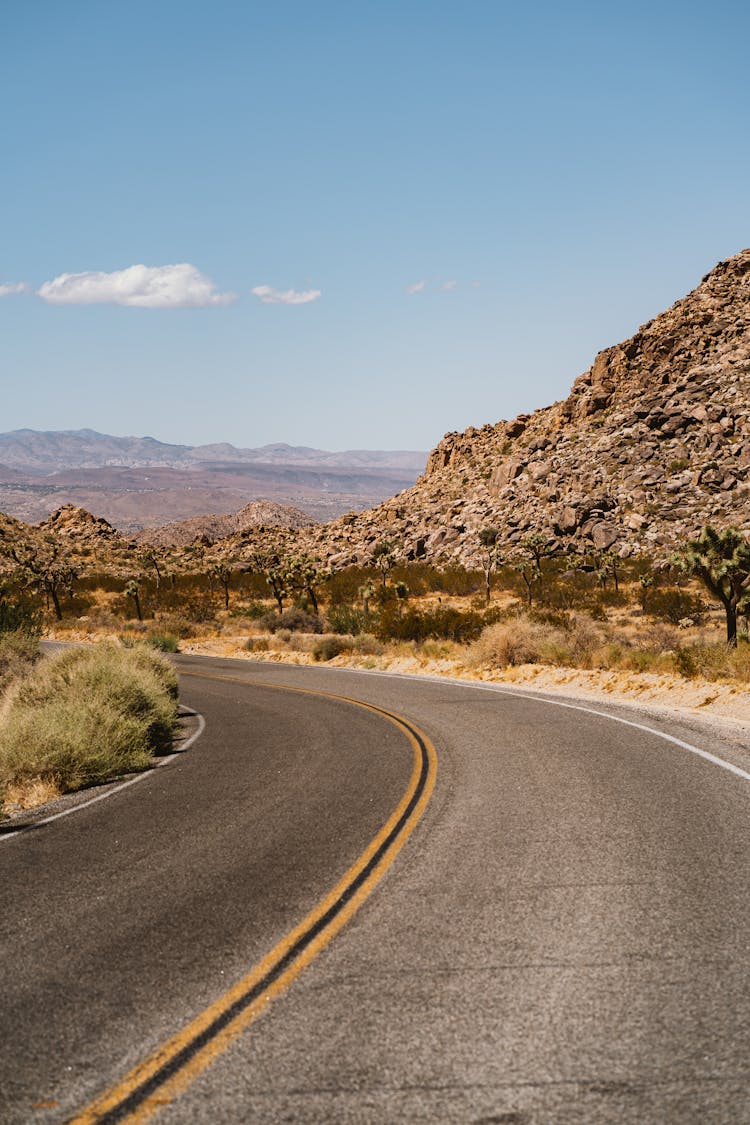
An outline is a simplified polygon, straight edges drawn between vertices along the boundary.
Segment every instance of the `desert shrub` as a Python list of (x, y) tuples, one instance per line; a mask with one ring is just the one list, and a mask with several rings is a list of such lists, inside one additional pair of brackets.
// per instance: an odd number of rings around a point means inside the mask
[(318, 641), (313, 650), (313, 655), (315, 660), (321, 662), (328, 661), (346, 652), (351, 652), (353, 648), (353, 639), (340, 636), (326, 636)]
[(401, 613), (398, 605), (388, 604), (379, 616), (375, 634), (382, 640), (410, 640), (421, 642), (429, 638), (454, 640), (459, 643), (467, 643), (477, 638), (481, 632), (484, 625), (484, 619), (479, 613), (472, 611), (465, 612), (448, 606), (422, 612), (413, 608)]
[(144, 640), (146, 644), (159, 651), (167, 653), (177, 653), (179, 650), (178, 638), (171, 633), (161, 632), (149, 632)]
[(122, 582), (120, 578), (113, 574), (106, 572), (90, 572), (79, 577), (76, 582), (77, 587), (79, 591), (93, 592), (98, 591), (112, 593), (121, 591), (122, 587)]
[(353, 651), (362, 655), (380, 655), (385, 651), (384, 646), (374, 635), (366, 633), (357, 634), (353, 639)]
[(156, 615), (155, 622), (159, 632), (163, 632), (172, 634), (179, 639), (188, 639), (192, 638), (197, 634), (193, 623), (185, 615), (178, 613), (160, 613)]
[(148, 766), (153, 755), (170, 751), (177, 717), (177, 682), (174, 670), (161, 655), (140, 645), (128, 651), (111, 643), (88, 649), (71, 649), (39, 663), (29, 675), (10, 689), (0, 729), (0, 788), (34, 778), (48, 779), (65, 791)]
[(690, 678), (696, 675), (697, 669), (697, 663), (694, 656), (689, 647), (677, 647), (674, 652), (674, 660), (676, 669), (678, 673), (686, 678)]
[(472, 647), (471, 654), (472, 662), (502, 667), (542, 661), (554, 643), (564, 644), (564, 635), (562, 631), (540, 622), (531, 620), (525, 617), (518, 617), (514, 620), (499, 622), (486, 628)]
[(232, 618), (246, 618), (252, 620), (257, 620), (263, 617), (267, 614), (268, 610), (267, 606), (261, 602), (256, 600), (251, 600), (246, 606), (234, 606), (230, 608), (229, 615)]
[(40, 656), (38, 637), (19, 631), (0, 633), (0, 691), (4, 690), (11, 682), (29, 672)]
[[(665, 665), (664, 651), (651, 648), (633, 648), (626, 652), (622, 665), (624, 669), (639, 672), (654, 672), (666, 670)], [(670, 654), (667, 665), (672, 663)]]
[(723, 642), (713, 643), (702, 643), (676, 648), (674, 653), (677, 669), (682, 675), (699, 677), (711, 681), (729, 679), (747, 683), (750, 679), (750, 645), (741, 642), (736, 648)]
[(80, 626), (81, 621), (85, 622), (88, 628), (92, 630), (103, 630), (113, 631), (122, 627), (122, 621), (112, 611), (110, 605), (93, 605), (84, 618), (80, 618), (76, 623), (76, 628)]
[(280, 631), (313, 633), (318, 634), (323, 632), (323, 624), (320, 618), (301, 609), (296, 607), (285, 611), (281, 614), (270, 612), (259, 619), (258, 624), (272, 634)]
[(370, 619), (362, 609), (349, 605), (342, 604), (329, 607), (326, 617), (329, 630), (333, 633), (347, 635), (358, 635), (370, 626)]
[(265, 652), (269, 651), (270, 645), (268, 637), (251, 638), (253, 637), (247, 639), (244, 646), (246, 651)]
[(286, 642), (286, 647), (293, 652), (301, 652), (312, 653), (319, 642), (318, 635), (296, 633), (298, 634), (287, 633), (288, 638)]
[(38, 636), (41, 632), (42, 616), (40, 604), (37, 600), (11, 587), (0, 587), (0, 636), (7, 633), (21, 633), (34, 636)]
[(705, 609), (704, 603), (700, 597), (683, 589), (674, 588), (672, 589), (657, 589), (650, 591), (647, 604), (647, 613), (652, 616), (675, 625), (687, 618), (698, 624), (702, 620)]
[(372, 567), (351, 566), (335, 572), (325, 580), (325, 594), (330, 606), (336, 606), (356, 603), (359, 598), (359, 591), (362, 586), (379, 581), (379, 573), (376, 568)]

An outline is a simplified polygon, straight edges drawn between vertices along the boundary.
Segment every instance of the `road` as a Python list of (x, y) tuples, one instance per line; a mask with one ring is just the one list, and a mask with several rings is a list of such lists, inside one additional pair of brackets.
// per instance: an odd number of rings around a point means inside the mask
[[(206, 731), (190, 750), (129, 789), (58, 821), (0, 842), (3, 1051), (0, 1056), (3, 1123), (152, 1119), (160, 1124), (278, 1122), (661, 1123), (750, 1123), (750, 1034), (748, 806), (750, 780), (636, 726), (536, 698), (449, 684), (322, 669), (181, 657), (183, 700), (206, 717)], [(277, 982), (236, 1038), (216, 1026), (183, 1056), (174, 1053), (170, 1078), (129, 1106), (120, 1080), (145, 1060), (152, 1073), (185, 1027), (204, 1027), (248, 974), (346, 879), (415, 783), (416, 740), (387, 717), (329, 695), (344, 695), (406, 717), (437, 748), (437, 782), (426, 809), (418, 808), (372, 887), (360, 889), (340, 932), (314, 939), (297, 980)], [(736, 746), (701, 745), (747, 770)], [(85, 1107), (108, 1090), (114, 1109), (86, 1115)], [(695, 744), (694, 731), (661, 727), (674, 737)]]

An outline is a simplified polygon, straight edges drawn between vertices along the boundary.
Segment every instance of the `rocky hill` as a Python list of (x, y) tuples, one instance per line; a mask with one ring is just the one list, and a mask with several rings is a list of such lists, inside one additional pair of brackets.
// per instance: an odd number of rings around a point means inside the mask
[(477, 533), (486, 526), (498, 527), (501, 546), (512, 550), (528, 533), (540, 533), (553, 545), (572, 551), (612, 549), (623, 557), (676, 547), (708, 522), (723, 526), (734, 523), (750, 533), (750, 249), (717, 265), (690, 294), (640, 328), (633, 337), (598, 354), (589, 370), (577, 378), (567, 399), (535, 413), (445, 436), (429, 457), (426, 470), (416, 485), (368, 512), (341, 518), (311, 535), (315, 548), (340, 563), (367, 558), (374, 542), (389, 537), (404, 557), (471, 563), (476, 557)]
[(140, 531), (133, 538), (140, 545), (167, 547), (187, 546), (198, 541), (208, 545), (232, 535), (251, 529), (277, 528), (295, 530), (314, 526), (316, 521), (299, 509), (267, 501), (253, 501), (235, 513), (201, 516)]
[[(476, 565), (480, 529), (497, 527), (501, 549), (510, 553), (531, 533), (542, 535), (551, 549), (582, 553), (612, 549), (624, 558), (643, 553), (667, 553), (710, 522), (720, 527), (733, 524), (750, 534), (750, 249), (717, 265), (691, 293), (639, 329), (633, 337), (600, 353), (563, 401), (529, 415), (446, 435), (430, 455), (426, 469), (415, 485), (367, 512), (352, 512), (328, 524), (317, 524), (302, 512), (277, 503), (253, 503), (233, 515), (195, 518), (140, 534), (140, 543), (180, 548), (201, 539), (213, 557), (239, 558), (262, 543), (308, 551), (341, 566), (369, 561), (374, 545), (387, 538), (401, 558)], [(33, 534), (55, 534), (86, 556), (118, 556), (123, 566), (136, 543), (130, 544), (105, 521), (69, 504), (44, 521)], [(29, 526), (0, 516), (0, 541), (33, 532)]]

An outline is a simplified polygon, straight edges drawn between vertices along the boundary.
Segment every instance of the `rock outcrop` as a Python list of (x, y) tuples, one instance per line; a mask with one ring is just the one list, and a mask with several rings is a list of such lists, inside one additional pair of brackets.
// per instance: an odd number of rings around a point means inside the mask
[(269, 501), (252, 501), (235, 513), (199, 516), (138, 532), (134, 537), (135, 542), (141, 545), (168, 547), (188, 546), (197, 542), (207, 545), (250, 529), (278, 529), (297, 530), (317, 525), (314, 519), (299, 509)]
[(391, 538), (402, 557), (466, 563), (476, 561), (478, 531), (485, 526), (498, 527), (501, 546), (511, 548), (532, 532), (541, 535), (561, 549), (578, 551), (614, 549), (621, 557), (674, 548), (709, 522), (722, 526), (735, 524), (750, 533), (750, 249), (717, 265), (690, 294), (638, 330), (632, 338), (597, 355), (590, 369), (576, 380), (567, 399), (527, 416), (446, 435), (431, 453), (425, 472), (415, 486), (376, 508), (326, 525), (311, 537), (317, 550), (340, 563), (365, 560), (375, 541)]

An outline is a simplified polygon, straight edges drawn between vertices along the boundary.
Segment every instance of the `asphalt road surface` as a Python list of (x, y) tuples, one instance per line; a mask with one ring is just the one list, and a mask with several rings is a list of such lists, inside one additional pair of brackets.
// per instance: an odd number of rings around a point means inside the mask
[[(185, 753), (133, 786), (73, 814), (0, 841), (0, 1030), (0, 1121), (7, 1125), (41, 1122), (276, 1123), (631, 1123), (703, 1125), (750, 1123), (749, 779), (638, 727), (541, 699), (456, 685), (323, 669), (179, 657), (183, 700), (206, 717), (206, 733)], [(748, 770), (741, 750), (663, 723), (659, 729)], [(384, 715), (316, 692), (344, 695), (403, 716), (416, 727), (411, 734)], [(437, 751), (437, 782), (428, 802), (435, 767), (424, 757), (430, 740)], [(639, 722), (631, 710), (609, 712)]]

